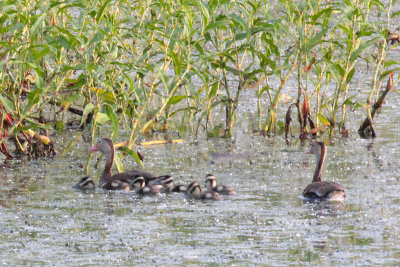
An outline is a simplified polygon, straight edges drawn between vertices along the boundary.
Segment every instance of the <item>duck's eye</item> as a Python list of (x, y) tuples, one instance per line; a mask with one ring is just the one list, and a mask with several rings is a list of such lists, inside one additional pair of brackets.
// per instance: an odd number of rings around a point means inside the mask
[(101, 144), (102, 142), (102, 140), (100, 138), (98, 141), (98, 144)]

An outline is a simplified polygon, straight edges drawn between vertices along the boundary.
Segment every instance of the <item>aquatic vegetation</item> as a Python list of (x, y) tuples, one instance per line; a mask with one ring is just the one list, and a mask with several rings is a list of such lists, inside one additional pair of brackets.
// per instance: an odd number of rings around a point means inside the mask
[[(341, 133), (346, 136), (346, 111), (363, 108), (371, 122), (373, 117), (371, 107), (379, 98), (382, 82), (392, 72), (396, 76), (399, 70), (399, 63), (389, 55), (399, 47), (399, 37), (390, 22), (400, 14), (392, 11), (392, 1), (387, 4), (377, 1), (332, 2), (328, 1), (207, 1), (115, 1), (108, 0), (100, 1), (75, 0), (66, 2), (58, 1), (4, 1), (0, 6), (1, 45), (0, 54), (1, 147), (0, 151), (8, 157), (12, 157), (7, 148), (7, 138), (14, 139), (18, 151), (27, 153), (22, 143), (24, 139), (31, 145), (28, 129), (40, 140), (50, 136), (48, 130), (54, 129), (60, 132), (76, 127), (83, 131), (67, 146), (67, 150), (87, 131), (93, 137), (106, 128), (114, 140), (122, 129), (130, 133), (125, 148), (130, 151), (140, 136), (170, 129), (195, 135), (202, 131), (209, 137), (230, 137), (235, 126), (239, 104), (244, 94), (254, 93), (254, 104), (258, 111), (258, 132), (273, 135), (288, 127), (288, 118), (279, 117), (279, 111), (296, 105), (300, 137), (306, 137), (309, 133), (317, 134), (327, 128), (330, 135)], [(363, 93), (352, 83), (359, 69), (366, 64), (374, 70), (366, 102), (358, 98)], [(283, 92), (290, 99), (282, 104)], [(225, 116), (215, 116), (222, 111)], [(294, 85), (295, 91), (287, 90)]]

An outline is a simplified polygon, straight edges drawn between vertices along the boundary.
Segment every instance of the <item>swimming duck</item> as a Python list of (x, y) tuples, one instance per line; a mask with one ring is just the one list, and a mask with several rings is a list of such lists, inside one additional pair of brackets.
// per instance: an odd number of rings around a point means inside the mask
[(106, 190), (118, 190), (129, 191), (130, 189), (130, 185), (126, 182), (119, 180), (111, 180), (113, 181), (104, 182), (99, 184), (99, 187)]
[(188, 187), (184, 185), (180, 184), (173, 186), (170, 188), (170, 192), (173, 193), (186, 193)]
[[(124, 182), (128, 184), (132, 183), (136, 177), (142, 177), (146, 180), (150, 180), (155, 176), (152, 174), (144, 171), (138, 170), (132, 170), (114, 174), (112, 174), (112, 169), (114, 162), (114, 156), (115, 152), (113, 143), (112, 143), (111, 139), (107, 138), (100, 138), (97, 142), (88, 152), (92, 153), (96, 151), (99, 151), (104, 154), (106, 162), (104, 169), (100, 178), (99, 184), (104, 186), (109, 185), (111, 186), (110, 182), (117, 180)], [(126, 185), (120, 184), (121, 185), (114, 184), (118, 187), (123, 186), (121, 187), (126, 188)]]
[(160, 190), (162, 187), (162, 185), (145, 185), (145, 180), (142, 176), (135, 178), (134, 182), (133, 180), (133, 185), (135, 186), (135, 190), (137, 194), (142, 195), (160, 195)]
[(216, 180), (213, 174), (207, 174), (205, 183), (208, 190), (209, 191), (213, 191), (218, 193), (222, 195), (234, 195), (235, 193), (235, 192), (231, 186), (222, 185), (218, 185), (217, 187)]
[(200, 185), (196, 182), (192, 182), (188, 187), (186, 193), (186, 195), (195, 199), (208, 200), (219, 200), (221, 199), (221, 195), (213, 191), (210, 191), (202, 192)]
[(88, 176), (84, 176), (86, 177), (82, 177), (79, 182), (72, 187), (72, 188), (76, 189), (89, 190), (94, 190), (96, 186), (95, 185), (94, 181)]
[(172, 189), (174, 183), (174, 179), (169, 175), (165, 175), (165, 176), (158, 179), (158, 183), (162, 186), (162, 191), (166, 193), (170, 193)]
[(344, 201), (345, 197), (344, 187), (342, 185), (335, 182), (322, 182), (321, 176), (322, 168), (326, 155), (326, 145), (322, 142), (313, 142), (311, 145), (311, 150), (307, 154), (313, 153), (315, 155), (317, 164), (314, 174), (313, 178), (312, 183), (307, 186), (303, 191), (302, 196), (307, 200), (323, 200)]
[(172, 187), (174, 180), (170, 175), (165, 175), (161, 176), (155, 177), (147, 181), (146, 184), (147, 185), (153, 186), (154, 185), (161, 185), (164, 191), (168, 192), (171, 187)]

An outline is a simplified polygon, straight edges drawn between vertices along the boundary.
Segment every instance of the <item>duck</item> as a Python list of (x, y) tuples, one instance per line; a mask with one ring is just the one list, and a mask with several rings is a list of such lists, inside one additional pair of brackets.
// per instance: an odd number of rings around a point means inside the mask
[(221, 199), (221, 195), (216, 192), (212, 191), (210, 191), (202, 192), (200, 185), (196, 182), (192, 182), (188, 187), (186, 193), (187, 196), (195, 199), (206, 200), (219, 200)]
[(322, 169), (326, 155), (326, 147), (324, 142), (315, 142), (311, 143), (311, 149), (306, 154), (314, 154), (316, 158), (316, 163), (317, 163), (312, 182), (311, 184), (307, 185), (302, 194), (305, 200), (318, 201), (324, 200), (333, 201), (342, 201), (346, 198), (344, 186), (336, 182), (322, 181)]
[(180, 184), (170, 187), (170, 193), (186, 193), (188, 187), (184, 185)]
[(99, 187), (106, 190), (115, 190), (130, 191), (131, 187), (129, 184), (129, 183), (119, 180), (111, 180), (113, 181), (104, 182), (99, 184)]
[(144, 177), (140, 176), (138, 178), (137, 176), (133, 182), (134, 187), (135, 185), (135, 192), (140, 195), (150, 195), (148, 196), (155, 195), (160, 195), (161, 193), (160, 189), (162, 188), (162, 185), (145, 185), (145, 181)]
[(76, 189), (87, 190), (93, 190), (97, 187), (96, 186), (94, 182), (91, 177), (87, 176), (83, 177), (82, 177), (79, 182), (72, 187), (72, 188)]
[(213, 191), (218, 193), (221, 195), (232, 195), (236, 194), (235, 192), (231, 186), (223, 185), (219, 185), (217, 186), (215, 177), (212, 173), (206, 175), (206, 177), (205, 184), (208, 190), (209, 191)]
[(113, 187), (110, 182), (118, 180), (124, 183), (116, 184), (120, 182), (114, 182), (115, 188), (123, 188), (123, 190), (126, 190), (126, 186), (132, 183), (136, 177), (143, 177), (146, 182), (154, 178), (154, 175), (151, 173), (139, 170), (136, 169), (119, 173), (112, 174), (112, 169), (114, 162), (114, 157), (115, 151), (113, 143), (111, 139), (107, 138), (100, 138), (93, 147), (89, 149), (89, 153), (93, 153), (97, 151), (101, 152), (105, 157), (105, 162), (106, 160), (105, 166), (100, 178), (99, 184), (103, 186)]
[(165, 175), (161, 176), (155, 177), (147, 181), (146, 182), (145, 184), (150, 186), (157, 185), (162, 185), (164, 191), (169, 191), (169, 189), (173, 186), (174, 178), (169, 175)]

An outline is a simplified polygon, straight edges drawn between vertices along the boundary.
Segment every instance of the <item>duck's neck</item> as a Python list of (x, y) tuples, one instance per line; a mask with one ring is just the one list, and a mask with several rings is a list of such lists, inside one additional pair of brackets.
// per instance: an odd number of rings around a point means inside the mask
[(314, 174), (312, 183), (313, 182), (321, 182), (322, 180), (322, 167), (325, 159), (326, 153), (326, 148), (325, 146), (321, 146), (320, 149), (320, 155), (316, 154), (317, 165)]
[(110, 179), (112, 175), (112, 169), (114, 161), (114, 149), (112, 148), (109, 153), (106, 153), (105, 155), (105, 159), (106, 161), (104, 169), (100, 179), (100, 183), (110, 181)]

